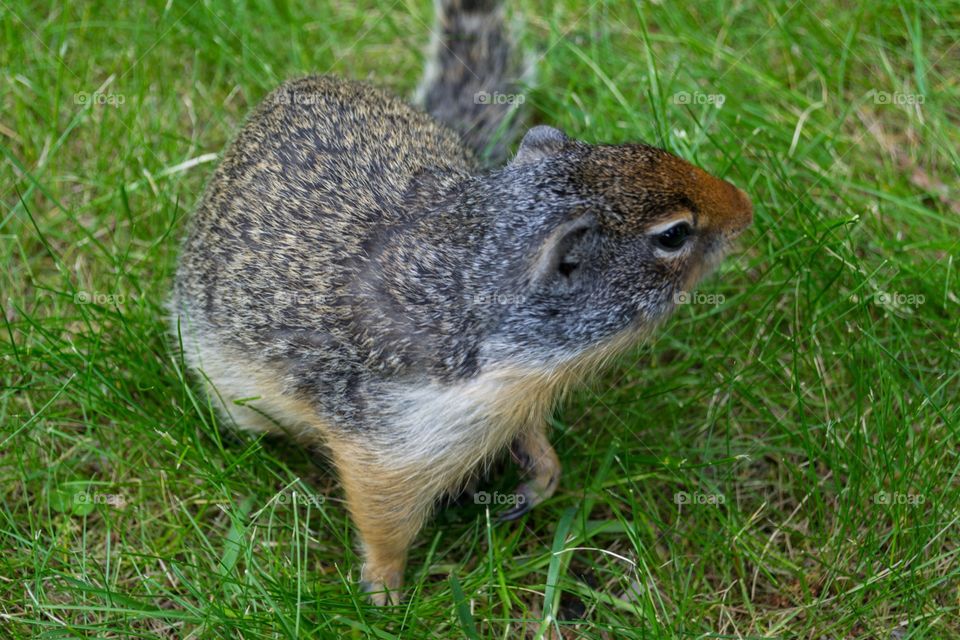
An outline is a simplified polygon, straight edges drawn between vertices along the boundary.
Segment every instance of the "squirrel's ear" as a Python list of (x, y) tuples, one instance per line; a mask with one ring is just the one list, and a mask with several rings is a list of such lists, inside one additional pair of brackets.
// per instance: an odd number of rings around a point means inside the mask
[(597, 237), (595, 221), (592, 215), (583, 215), (577, 218), (565, 222), (552, 231), (543, 242), (535, 258), (532, 271), (533, 281), (541, 283), (553, 283), (564, 286), (569, 286), (578, 282), (586, 262), (592, 256)]
[(561, 130), (545, 125), (541, 125), (532, 128), (524, 135), (517, 153), (511, 164), (519, 165), (535, 162), (558, 152), (569, 139)]

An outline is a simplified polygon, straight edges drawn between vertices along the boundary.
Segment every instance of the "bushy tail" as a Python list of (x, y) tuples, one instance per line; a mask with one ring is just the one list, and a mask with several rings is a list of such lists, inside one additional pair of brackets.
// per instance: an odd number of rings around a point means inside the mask
[(419, 101), (428, 112), (460, 133), (465, 143), (488, 163), (497, 163), (504, 159), (518, 125), (518, 109), (525, 100), (520, 91), (520, 67), (504, 18), (504, 8), (501, 0), (435, 0), (437, 21), (433, 34), (427, 69), (418, 93)]

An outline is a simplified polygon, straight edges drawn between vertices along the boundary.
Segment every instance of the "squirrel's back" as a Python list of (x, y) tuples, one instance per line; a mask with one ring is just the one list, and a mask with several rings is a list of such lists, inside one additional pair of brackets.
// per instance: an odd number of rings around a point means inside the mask
[[(364, 242), (380, 227), (395, 224), (405, 209), (404, 199), (413, 178), (425, 171), (461, 173), (475, 168), (473, 156), (453, 131), (388, 93), (365, 84), (326, 76), (318, 76), (289, 81), (270, 94), (256, 109), (219, 166), (195, 214), (187, 236), (177, 281), (176, 303), (226, 335), (274, 343), (274, 338), (257, 334), (256, 326), (277, 326), (277, 317), (292, 328), (316, 321), (318, 310), (330, 307), (337, 295), (334, 264), (350, 270), (352, 262), (344, 257), (362, 255)], [(243, 318), (217, 310), (236, 307), (238, 301), (254, 315)]]
[[(513, 110), (510, 104), (486, 104), (479, 96), (511, 91), (516, 73), (499, 0), (436, 0), (436, 23), (427, 74), (419, 90), (422, 112), (392, 94), (366, 84), (329, 76), (306, 77), (286, 83), (264, 98), (226, 153), (192, 219), (185, 241), (173, 299), (174, 310), (230, 337), (276, 346), (275, 336), (263, 336), (256, 327), (276, 327), (280, 319), (293, 331), (318, 320), (317, 314), (334, 314), (337, 283), (328, 268), (339, 264), (338, 280), (345, 281), (365, 250), (364, 244), (381, 228), (391, 226), (404, 211), (416, 208), (409, 186), (426, 171), (438, 176), (476, 172), (479, 157), (492, 161), (501, 160), (511, 139)], [(217, 311), (234, 307), (243, 303), (251, 314), (244, 318)], [(304, 255), (303, 246), (311, 247), (311, 256)], [(274, 273), (277, 263), (285, 267)]]
[[(355, 335), (354, 310), (344, 290), (357, 276), (370, 249), (384, 229), (397, 228), (405, 212), (422, 208), (413, 186), (460, 178), (479, 169), (478, 157), (495, 160), (505, 154), (512, 106), (479, 102), (477, 92), (506, 92), (514, 75), (499, 0), (436, 0), (437, 22), (427, 77), (421, 87), (421, 111), (387, 92), (367, 84), (329, 76), (307, 77), (287, 82), (267, 96), (249, 118), (213, 176), (186, 232), (172, 303), (175, 317), (188, 318), (194, 327), (185, 333), (217, 333), (225, 342), (258, 349), (263, 357), (286, 358), (291, 350), (316, 350), (316, 359), (341, 358), (345, 369), (370, 356), (356, 351), (357, 342), (375, 342), (372, 336)], [(303, 345), (301, 338), (319, 323), (329, 329), (324, 344)]]

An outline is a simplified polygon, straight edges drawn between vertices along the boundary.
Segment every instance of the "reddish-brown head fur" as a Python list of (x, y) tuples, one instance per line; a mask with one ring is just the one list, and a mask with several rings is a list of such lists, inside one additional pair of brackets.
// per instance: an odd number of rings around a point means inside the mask
[(609, 229), (627, 233), (637, 233), (686, 211), (691, 214), (694, 225), (701, 232), (720, 234), (728, 239), (736, 236), (750, 225), (752, 220), (752, 205), (747, 195), (735, 186), (711, 175), (681, 158), (662, 150), (640, 144), (614, 146), (593, 146), (584, 161), (581, 175), (583, 183), (614, 205), (613, 215), (603, 222)]

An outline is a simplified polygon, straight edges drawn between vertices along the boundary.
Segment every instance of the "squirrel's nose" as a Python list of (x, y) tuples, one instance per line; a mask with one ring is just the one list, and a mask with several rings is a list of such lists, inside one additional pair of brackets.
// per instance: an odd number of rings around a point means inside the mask
[(716, 227), (725, 237), (732, 238), (737, 236), (752, 224), (753, 214), (753, 208), (749, 196), (742, 190), (728, 182), (721, 181), (722, 186), (719, 190), (723, 195), (718, 198), (715, 221)]

